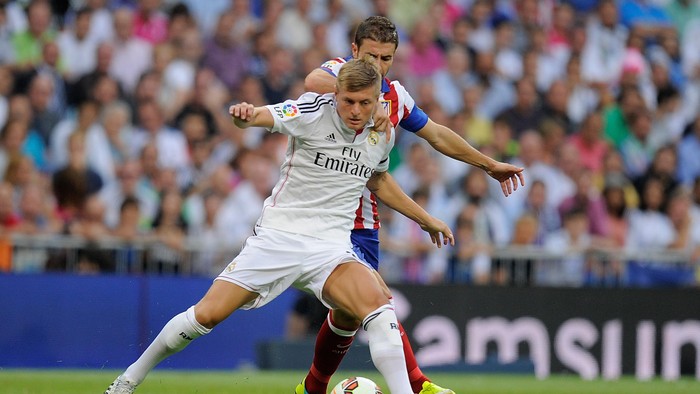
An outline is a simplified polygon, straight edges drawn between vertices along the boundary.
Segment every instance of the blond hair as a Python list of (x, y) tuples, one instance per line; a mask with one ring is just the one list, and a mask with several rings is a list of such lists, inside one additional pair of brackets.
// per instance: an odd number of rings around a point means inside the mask
[(338, 90), (343, 90), (351, 92), (356, 92), (370, 87), (374, 87), (376, 96), (379, 96), (381, 85), (381, 74), (377, 66), (374, 62), (363, 59), (353, 59), (344, 64), (339, 71), (337, 78), (337, 84)]

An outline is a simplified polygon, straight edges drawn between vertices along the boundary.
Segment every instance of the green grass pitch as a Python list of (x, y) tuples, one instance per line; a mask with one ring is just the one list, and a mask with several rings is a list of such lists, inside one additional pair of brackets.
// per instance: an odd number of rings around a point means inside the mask
[[(437, 373), (431, 375), (432, 379), (442, 385), (454, 389), (457, 394), (525, 394), (533, 393), (600, 394), (691, 393), (700, 393), (700, 381), (688, 378), (673, 382), (658, 380), (639, 382), (629, 376), (615, 381), (584, 381), (574, 376), (557, 375), (541, 381), (530, 375), (513, 375)], [(187, 393), (212, 394), (292, 394), (295, 386), (304, 375), (304, 371), (281, 371), (269, 372), (247, 371), (223, 372), (194, 372), (157, 370), (150, 375), (136, 392), (146, 394), (183, 394)], [(0, 370), (0, 394), (101, 394), (120, 371), (74, 370)], [(384, 382), (377, 373), (361, 372), (357, 375), (369, 377), (384, 387)], [(341, 371), (330, 381), (334, 384), (343, 378), (353, 376), (353, 372)]]

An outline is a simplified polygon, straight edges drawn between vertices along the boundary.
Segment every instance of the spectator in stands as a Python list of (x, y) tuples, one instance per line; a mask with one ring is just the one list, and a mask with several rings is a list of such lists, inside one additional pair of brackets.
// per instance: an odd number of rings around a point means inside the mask
[(175, 49), (175, 57), (165, 67), (162, 74), (162, 94), (168, 99), (160, 101), (164, 109), (164, 113), (168, 122), (172, 121), (185, 105), (193, 92), (196, 74), (196, 70), (199, 65), (203, 52), (203, 47), (201, 41), (200, 35), (196, 29), (191, 29), (183, 33), (181, 40), (172, 47)]
[(686, 115), (681, 107), (681, 98), (679, 92), (672, 85), (668, 85), (659, 89), (657, 95), (657, 109), (654, 118), (650, 138), (650, 145), (657, 149), (670, 144), (677, 144), (682, 138), (687, 122)]
[(496, 22), (494, 26), (495, 31), (494, 42), (495, 64), (496, 69), (500, 75), (509, 81), (518, 81), (522, 76), (522, 54), (515, 49), (514, 44), (515, 40), (514, 35), (514, 29), (512, 21), (505, 19), (501, 19)]
[(92, 13), (88, 36), (94, 41), (100, 43), (111, 41), (114, 37), (114, 27), (112, 11), (107, 7), (107, 0), (85, 0), (85, 7), (89, 9)]
[(679, 183), (676, 176), (677, 160), (676, 151), (673, 147), (669, 145), (661, 148), (655, 152), (653, 159), (646, 172), (641, 176), (637, 178), (633, 178), (634, 185), (640, 193), (644, 185), (649, 178), (654, 178), (662, 182), (664, 189), (664, 195), (670, 195), (671, 192), (676, 189)]
[(483, 91), (480, 103), (477, 111), (489, 119), (493, 119), (510, 107), (516, 102), (516, 91), (510, 82), (498, 74), (496, 67), (494, 52), (478, 52), (474, 58), (474, 74)]
[(137, 198), (130, 196), (124, 198), (119, 207), (119, 218), (117, 224), (111, 231), (111, 235), (122, 241), (129, 243), (130, 242), (147, 240), (147, 235), (143, 226), (142, 217), (140, 210), (140, 204)]
[(202, 62), (203, 67), (211, 69), (216, 75), (226, 86), (231, 91), (237, 90), (240, 85), (242, 80), (247, 73), (250, 62), (248, 50), (244, 46), (246, 42), (242, 41), (232, 33), (236, 21), (237, 15), (230, 13), (225, 13), (220, 16), (215, 29), (213, 35), (205, 41), (204, 48), (204, 56)]
[(460, 133), (469, 143), (476, 147), (481, 147), (490, 144), (493, 138), (492, 122), (477, 110), (483, 93), (482, 87), (476, 84), (473, 84), (463, 89), (462, 96), (464, 104), (462, 111), (459, 114), (464, 124), (458, 125), (454, 129)]
[(118, 181), (107, 186), (100, 194), (104, 202), (108, 202), (106, 217), (105, 221), (109, 227), (113, 228), (119, 223), (120, 207), (123, 201), (129, 198), (135, 198), (139, 204), (139, 211), (140, 215), (139, 222), (143, 228), (150, 228), (151, 224), (155, 218), (160, 201), (160, 197), (153, 183), (144, 175), (140, 161), (134, 158), (126, 161), (117, 169)]
[(110, 42), (102, 42), (97, 46), (95, 56), (95, 67), (90, 70), (85, 74), (69, 85), (68, 94), (69, 104), (76, 105), (89, 98), (94, 98), (95, 87), (102, 78), (111, 78), (110, 72), (113, 56), (114, 48)]
[(71, 235), (81, 237), (89, 241), (98, 241), (109, 235), (110, 231), (105, 224), (105, 218), (106, 207), (103, 201), (97, 195), (92, 195), (87, 198), (81, 211), (68, 226), (68, 233)]
[(84, 101), (78, 108), (78, 113), (76, 119), (66, 118), (56, 125), (52, 132), (50, 146), (50, 155), (53, 168), (63, 168), (69, 161), (68, 138), (75, 133), (81, 134), (90, 148), (86, 153), (89, 166), (99, 174), (103, 181), (108, 182), (113, 181), (115, 174), (114, 163), (111, 158), (108, 141), (103, 129), (96, 126), (99, 118), (99, 107), (95, 101)]
[(53, 234), (58, 232), (60, 224), (53, 216), (50, 190), (47, 190), (37, 182), (25, 186), (22, 191), (19, 203), (19, 210), (20, 222), (14, 231), (26, 235)]
[[(384, 250), (398, 256), (401, 262), (403, 274), (402, 281), (409, 283), (433, 284), (444, 282), (447, 269), (447, 258), (446, 249), (439, 249), (432, 247), (430, 239), (425, 237), (420, 227), (402, 215), (396, 215), (391, 222), (391, 227), (386, 233), (386, 238), (381, 238)], [(411, 198), (426, 209), (430, 196), (430, 189), (426, 187), (420, 187), (411, 193)]]
[(283, 48), (277, 48), (266, 58), (267, 67), (262, 82), (265, 99), (269, 102), (281, 102), (287, 99), (289, 95), (289, 90), (296, 77), (294, 73), (294, 54), (290, 50)]
[(185, 240), (187, 232), (187, 224), (182, 214), (182, 198), (177, 190), (167, 189), (162, 192), (160, 207), (153, 222), (153, 233), (156, 243), (149, 248), (148, 256), (147, 267), (163, 273), (179, 273), (181, 269), (181, 264), (185, 257)]
[(567, 136), (570, 135), (574, 132), (575, 124), (569, 116), (568, 113), (570, 92), (568, 84), (563, 79), (559, 79), (552, 82), (546, 92), (542, 110), (544, 115), (544, 119), (550, 119), (555, 121), (562, 125)]
[(619, 148), (622, 143), (630, 134), (630, 118), (632, 114), (647, 109), (638, 87), (629, 87), (621, 90), (618, 96), (615, 104), (604, 109), (604, 122), (605, 131), (604, 136), (614, 147)]
[(68, 161), (66, 165), (53, 174), (52, 183), (53, 192), (57, 201), (57, 216), (66, 223), (70, 222), (77, 214), (83, 210), (88, 197), (100, 191), (103, 185), (103, 181), (97, 173), (88, 166), (86, 154), (86, 141), (85, 136), (79, 133), (73, 133), (68, 139)]
[(537, 278), (537, 283), (552, 286), (583, 286), (587, 270), (586, 263), (587, 258), (586, 254), (593, 245), (593, 241), (588, 231), (589, 225), (585, 210), (576, 208), (566, 212), (563, 218), (563, 225), (562, 229), (547, 236), (544, 241), (544, 248), (549, 252), (567, 256), (559, 261), (549, 261), (541, 263), (538, 267)]
[(652, 250), (656, 248), (666, 248), (673, 240), (673, 232), (668, 218), (663, 213), (666, 204), (665, 187), (664, 183), (657, 178), (651, 177), (643, 184), (640, 193), (640, 204), (639, 209), (631, 212), (629, 226), (630, 231), (627, 236), (627, 240), (626, 249), (635, 251)]
[(581, 165), (595, 174), (599, 174), (602, 170), (605, 156), (609, 148), (607, 143), (602, 137), (603, 128), (602, 115), (600, 111), (592, 111), (584, 119), (579, 130), (568, 138), (568, 143), (575, 147), (581, 160)]
[[(468, 32), (465, 37), (466, 41), (466, 46), (471, 50), (477, 52), (490, 52), (495, 50), (495, 34), (492, 28), (493, 5), (491, 1), (475, 0), (471, 5), (468, 10), (463, 11), (458, 8), (455, 12), (466, 15), (465, 19), (469, 25)], [(446, 11), (450, 9), (450, 6), (456, 7), (450, 2), (436, 2), (442, 3)], [(438, 24), (439, 29), (445, 30), (441, 23)]]
[(16, 199), (17, 201), (24, 188), (40, 180), (40, 176), (31, 159), (24, 155), (16, 155), (11, 158), (7, 166), (4, 176), (4, 180), (10, 183), (14, 187)]
[(503, 118), (514, 132), (514, 138), (518, 139), (525, 130), (536, 130), (545, 116), (540, 105), (535, 85), (531, 79), (522, 79), (516, 82), (516, 89), (517, 99), (515, 104), (497, 116)]
[(651, 116), (649, 112), (644, 110), (640, 110), (630, 115), (630, 133), (621, 143), (619, 148), (625, 163), (625, 172), (633, 178), (641, 176), (646, 172), (650, 165), (654, 154), (653, 147), (649, 145), (648, 137), (651, 131)]
[(134, 133), (133, 140), (131, 144), (135, 152), (141, 151), (145, 145), (151, 142), (155, 143), (158, 160), (157, 162), (160, 167), (182, 170), (188, 166), (190, 161), (187, 151), (187, 142), (181, 131), (170, 128), (165, 123), (163, 111), (159, 105), (153, 101), (146, 101), (139, 104), (138, 109), (139, 127)]
[(67, 81), (74, 82), (94, 69), (96, 65), (96, 57), (97, 47), (99, 43), (95, 38), (89, 35), (90, 28), (92, 20), (92, 11), (88, 8), (81, 8), (76, 12), (74, 22), (72, 28), (67, 29), (60, 33), (57, 39), (57, 43), (59, 47), (65, 69)]
[(573, 124), (579, 127), (588, 114), (597, 110), (598, 105), (601, 101), (597, 91), (588, 82), (583, 79), (581, 72), (581, 56), (576, 55), (572, 55), (567, 62), (564, 80), (568, 88), (568, 96), (567, 115)]
[(548, 194), (546, 189), (546, 185), (542, 180), (536, 179), (530, 182), (530, 186), (525, 203), (524, 212), (531, 215), (537, 219), (538, 223), (538, 231), (537, 236), (534, 241), (534, 244), (541, 245), (544, 239), (548, 234), (557, 230), (561, 227), (561, 218), (557, 209), (547, 202), (547, 198)]
[(469, 68), (469, 55), (465, 48), (458, 46), (452, 46), (446, 51), (445, 60), (445, 67), (435, 72), (432, 76), (432, 82), (434, 87), (435, 99), (445, 113), (449, 116), (454, 115), (464, 107), (462, 96), (465, 88), (470, 84), (472, 79)]
[[(690, 256), (698, 256), (700, 245), (700, 224), (692, 214), (691, 209), (693, 203), (690, 192), (687, 188), (680, 186), (673, 190), (670, 194), (666, 211), (675, 232), (675, 237), (674, 242), (669, 245), (670, 249), (685, 253)], [(687, 282), (692, 283), (692, 269), (691, 272), (691, 279)]]
[(226, 230), (217, 226), (222, 201), (221, 196), (211, 191), (205, 191), (202, 198), (203, 202), (204, 218), (203, 222), (189, 227), (188, 232), (188, 239), (195, 243), (198, 247), (193, 256), (192, 267), (193, 272), (200, 275), (209, 277), (216, 271), (220, 270), (224, 262), (231, 260), (239, 249), (231, 246), (228, 241), (229, 235)]
[(437, 29), (433, 20), (426, 18), (418, 19), (411, 32), (410, 47), (408, 58), (410, 69), (413, 75), (418, 78), (430, 77), (445, 65), (445, 56), (436, 42), (437, 34)]
[(138, 4), (134, 14), (134, 35), (139, 38), (144, 40), (154, 45), (164, 42), (167, 38), (168, 28), (168, 17), (160, 10), (161, 0), (138, 0)]
[(41, 137), (45, 147), (48, 147), (50, 143), (50, 136), (53, 129), (61, 119), (62, 114), (56, 111), (51, 108), (51, 99), (54, 93), (55, 86), (53, 80), (50, 76), (43, 74), (37, 74), (31, 80), (27, 94), (31, 108), (33, 120), (31, 126)]
[(7, 170), (10, 163), (13, 159), (20, 157), (26, 157), (31, 159), (35, 167), (43, 165), (45, 161), (45, 157), (44, 146), (39, 135), (28, 130), (26, 122), (18, 119), (10, 119), (5, 125), (0, 133), (0, 179), (5, 179)]
[(51, 21), (52, 16), (50, 3), (45, 0), (31, 0), (27, 6), (26, 11), (28, 25), (26, 30), (14, 33), (12, 40), (15, 66), (21, 69), (26, 69), (39, 63), (42, 58), (42, 49), (45, 43), (53, 41), (56, 36), (56, 31), (52, 28)]
[(450, 212), (449, 217), (458, 217), (458, 214), (468, 205), (473, 205), (475, 210), (473, 220), (475, 233), (477, 234), (477, 238), (483, 241), (499, 247), (505, 245), (511, 237), (511, 232), (506, 214), (503, 209), (490, 194), (487, 175), (482, 171), (469, 171), (461, 181), (459, 193), (455, 193), (450, 202)]
[(102, 129), (107, 141), (109, 147), (110, 157), (116, 169), (120, 166), (127, 160), (132, 158), (129, 147), (133, 132), (131, 118), (131, 111), (127, 104), (121, 101), (117, 101), (106, 106), (101, 111), (99, 124), (96, 126)]
[[(502, 258), (494, 259), (493, 263), (492, 280), (494, 284), (505, 286), (528, 286), (535, 284), (535, 261), (529, 256), (525, 258)], [(529, 213), (523, 213), (514, 223), (513, 236), (508, 246), (526, 252), (533, 251), (536, 244), (539, 231), (539, 224), (537, 218)]]
[(110, 67), (110, 75), (117, 79), (126, 93), (129, 94), (133, 93), (140, 76), (151, 67), (152, 61), (152, 47), (150, 43), (136, 36), (134, 32), (134, 16), (132, 11), (126, 8), (120, 8), (113, 12), (115, 36), (112, 43), (113, 49), (113, 55)]
[(275, 27), (275, 33), (276, 41), (282, 48), (287, 48), (293, 53), (300, 53), (314, 45), (313, 38), (313, 26), (314, 22), (311, 14), (313, 5), (311, 0), (297, 0), (286, 5), (279, 15), (279, 19), (270, 25)]
[(587, 215), (589, 227), (588, 230), (589, 234), (601, 237), (606, 237), (609, 231), (605, 211), (605, 204), (598, 189), (594, 186), (591, 172), (586, 170), (581, 170), (576, 176), (574, 180), (576, 185), (575, 193), (562, 201), (558, 208), (560, 214), (563, 219), (568, 211), (576, 209), (582, 210)]
[(452, 283), (472, 283), (478, 285), (484, 285), (490, 283), (491, 273), (491, 245), (487, 240), (479, 239), (476, 235), (474, 225), (474, 214), (475, 210), (472, 206), (467, 206), (459, 213), (455, 227), (455, 245), (450, 252), (447, 280)]
[(206, 68), (200, 68), (196, 73), (193, 86), (194, 90), (187, 96), (189, 97), (184, 106), (174, 119), (174, 123), (175, 127), (180, 127), (180, 124), (185, 117), (191, 114), (203, 116), (206, 122), (207, 135), (211, 137), (217, 136), (229, 132), (235, 128), (225, 110), (225, 104), (231, 98), (226, 88), (211, 70)]
[(617, 78), (622, 67), (625, 44), (628, 34), (628, 29), (619, 22), (619, 13), (615, 0), (603, 0), (598, 2), (596, 11), (589, 20), (587, 26), (587, 42), (582, 57), (582, 75), (584, 79), (593, 83), (610, 86), (617, 82)]

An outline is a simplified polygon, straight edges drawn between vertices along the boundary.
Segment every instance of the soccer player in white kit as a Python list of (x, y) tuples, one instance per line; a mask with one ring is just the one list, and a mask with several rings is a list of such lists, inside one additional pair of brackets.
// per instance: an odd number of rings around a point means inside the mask
[(368, 333), (371, 358), (394, 394), (411, 394), (398, 325), (393, 306), (377, 281), (371, 267), (354, 252), (350, 236), (358, 200), (365, 186), (369, 187), (383, 202), (419, 223), (438, 246), (455, 242), (452, 233), (442, 221), (432, 217), (402, 192), (386, 172), (394, 139), (381, 137), (372, 127), (371, 118), (379, 95), (381, 76), (375, 65), (365, 60), (353, 60), (345, 64), (338, 75), (336, 94), (319, 95), (312, 92), (280, 104), (258, 107), (244, 103), (231, 106), (230, 112), (237, 126), (244, 128), (252, 126), (263, 127), (289, 135), (287, 153), (279, 181), (266, 201), (254, 231), (241, 252), (223, 271), (198, 303), (170, 320), (137, 361), (115, 380), (105, 394), (132, 393), (151, 369), (168, 356), (181, 350), (193, 340), (207, 333), (236, 310), (262, 307), (292, 285), (311, 292), (329, 308), (340, 309), (362, 321), (362, 326)]

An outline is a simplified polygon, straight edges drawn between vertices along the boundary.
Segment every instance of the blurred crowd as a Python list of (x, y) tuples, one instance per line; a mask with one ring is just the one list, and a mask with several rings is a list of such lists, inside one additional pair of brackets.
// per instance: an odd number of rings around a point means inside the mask
[[(388, 281), (424, 283), (444, 282), (507, 283), (514, 276), (509, 263), (494, 252), (507, 247), (529, 248), (567, 256), (561, 267), (541, 271), (537, 278), (540, 283), (582, 285), (590, 278), (621, 274), (619, 268), (600, 269), (585, 257), (592, 251), (618, 250), (640, 255), (674, 250), (693, 263), (700, 255), (700, 39), (700, 6), (697, 1), (651, 0), (542, 0), (129, 0), (0, 1), (0, 248), (11, 248), (11, 235), (70, 235), (94, 241), (109, 239), (157, 243), (150, 257), (163, 264), (178, 260), (189, 244), (204, 250), (194, 261), (198, 272), (212, 274), (225, 264), (223, 251), (238, 250), (248, 235), (276, 179), (286, 148), (286, 137), (261, 130), (237, 130), (226, 113), (229, 103), (245, 101), (259, 106), (298, 97), (304, 90), (304, 76), (330, 58), (348, 56), (355, 24), (372, 14), (387, 15), (398, 27), (401, 40), (388, 78), (400, 80), (432, 120), (450, 127), (489, 156), (525, 167), (526, 186), (507, 198), (485, 172), (441, 156), (412, 135), (400, 129), (390, 171), (408, 194), (455, 230), (457, 246), (436, 249), (417, 225), (387, 210), (382, 210), (382, 267)], [(114, 269), (108, 262), (87, 260), (82, 269), (95, 271)], [(694, 280), (692, 272), (678, 280)]]

